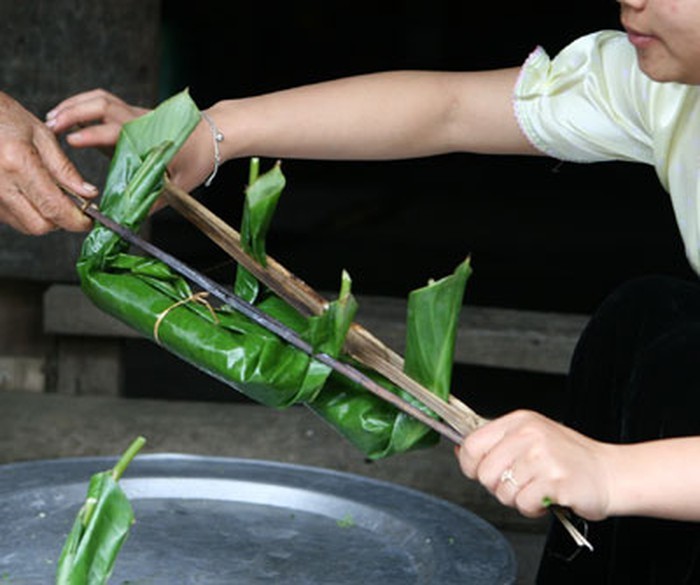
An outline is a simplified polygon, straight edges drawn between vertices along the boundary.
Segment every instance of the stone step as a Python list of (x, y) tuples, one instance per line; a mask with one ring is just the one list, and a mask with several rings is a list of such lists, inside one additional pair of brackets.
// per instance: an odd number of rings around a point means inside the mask
[[(482, 307), (465, 305), (460, 321), (455, 351), (455, 363), (559, 374), (567, 372), (571, 353), (587, 319), (586, 315), (528, 311), (506, 308)], [(55, 335), (116, 338), (123, 337), (138, 337), (137, 333), (95, 307), (76, 285), (52, 285), (44, 296), (44, 332)], [(357, 321), (398, 353), (404, 353), (406, 302), (398, 298), (373, 296), (358, 296), (359, 308)]]

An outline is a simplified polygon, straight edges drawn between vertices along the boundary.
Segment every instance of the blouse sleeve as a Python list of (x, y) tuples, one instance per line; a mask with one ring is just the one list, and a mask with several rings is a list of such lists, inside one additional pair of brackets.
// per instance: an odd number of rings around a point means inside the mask
[(654, 164), (654, 148), (648, 102), (651, 81), (638, 68), (634, 49), (621, 32), (603, 31), (579, 38), (551, 60), (542, 48), (536, 49), (525, 62), (514, 92), (515, 113), (522, 130), (535, 147), (547, 154), (558, 159), (577, 162), (592, 162), (610, 160), (625, 160)]

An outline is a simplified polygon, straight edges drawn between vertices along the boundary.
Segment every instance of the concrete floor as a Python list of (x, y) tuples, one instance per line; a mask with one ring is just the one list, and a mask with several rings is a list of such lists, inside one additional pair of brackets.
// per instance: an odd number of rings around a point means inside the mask
[(439, 497), (465, 507), (499, 528), (512, 545), (518, 562), (518, 584), (532, 584), (544, 538), (545, 522), (528, 520), (503, 507), (481, 488), (461, 475), (450, 445), (444, 441), (437, 447), (369, 463), (350, 445), (306, 408), (298, 407), (282, 412), (251, 404), (186, 402), (15, 392), (1, 392), (0, 397), (0, 463), (74, 456), (117, 455), (136, 435), (144, 435), (149, 441), (143, 453), (180, 453), (257, 459), (315, 466), (358, 474), (407, 486)]

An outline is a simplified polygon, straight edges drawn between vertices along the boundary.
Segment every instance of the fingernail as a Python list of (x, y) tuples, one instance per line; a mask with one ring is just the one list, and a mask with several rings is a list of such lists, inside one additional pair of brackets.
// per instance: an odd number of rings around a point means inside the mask
[(56, 117), (57, 111), (56, 109), (53, 109), (46, 113), (45, 118), (46, 120), (50, 120)]
[(82, 186), (84, 191), (89, 193), (96, 194), (98, 191), (97, 187), (87, 182), (83, 182)]
[(56, 126), (57, 122), (57, 120), (55, 119), (48, 119), (48, 117), (45, 123), (48, 128), (53, 128)]

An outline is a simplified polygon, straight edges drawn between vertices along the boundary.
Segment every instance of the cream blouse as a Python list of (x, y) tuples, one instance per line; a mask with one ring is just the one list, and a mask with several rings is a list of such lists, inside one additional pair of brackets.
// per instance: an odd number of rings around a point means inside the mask
[(565, 161), (590, 162), (613, 160), (634, 161), (653, 164), (663, 186), (670, 194), (676, 218), (685, 246), (686, 255), (696, 272), (700, 272), (700, 86), (654, 82), (639, 70), (635, 50), (622, 32), (602, 31), (578, 39), (551, 60), (542, 48), (536, 49), (525, 62), (514, 92), (515, 112), (523, 132), (538, 149), (551, 156)]

